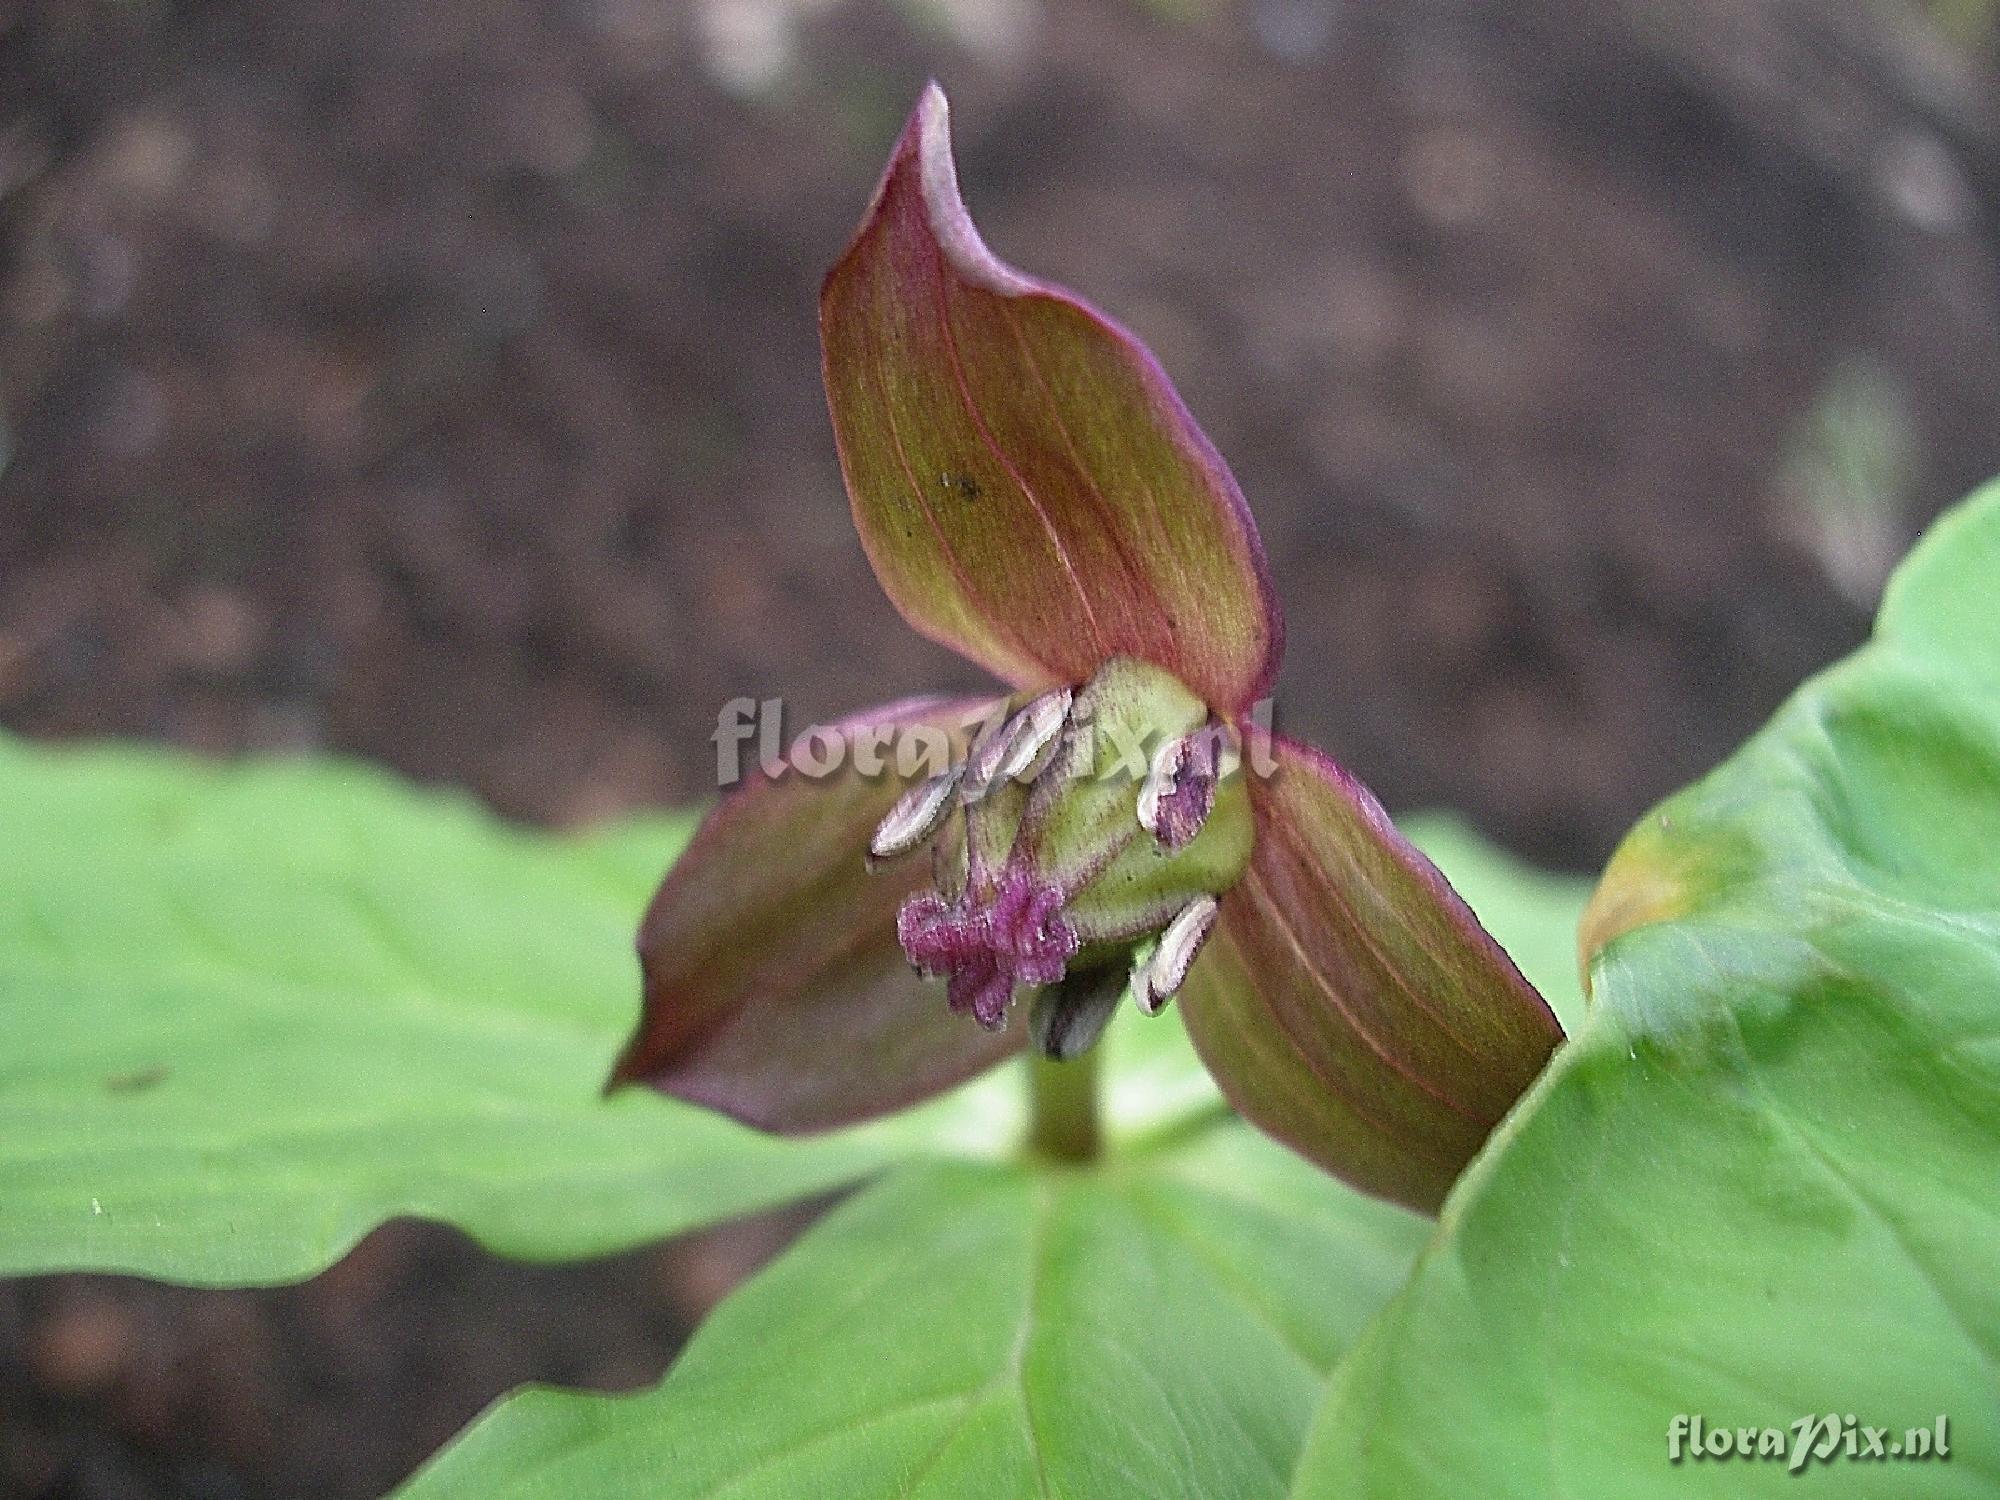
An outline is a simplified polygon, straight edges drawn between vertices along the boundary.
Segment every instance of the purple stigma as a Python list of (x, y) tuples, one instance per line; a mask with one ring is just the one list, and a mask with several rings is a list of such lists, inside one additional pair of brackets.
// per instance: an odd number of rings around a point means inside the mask
[(897, 920), (898, 940), (909, 962), (926, 975), (946, 978), (950, 1009), (973, 1015), (981, 1025), (994, 1030), (1005, 1024), (1007, 1010), (1017, 988), (1046, 986), (1062, 980), (1081, 940), (1061, 913), (1065, 893), (1018, 867), (1004, 868), (991, 891), (982, 898), (969, 891), (954, 903), (931, 891), (912, 896), (902, 906)]

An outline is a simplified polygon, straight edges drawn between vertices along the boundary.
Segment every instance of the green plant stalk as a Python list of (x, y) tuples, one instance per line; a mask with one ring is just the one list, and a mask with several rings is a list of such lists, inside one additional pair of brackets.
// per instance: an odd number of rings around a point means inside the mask
[(1098, 1049), (1093, 1048), (1073, 1059), (1061, 1063), (1031, 1052), (1027, 1060), (1030, 1115), (1026, 1145), (1029, 1154), (1054, 1162), (1077, 1163), (1094, 1160), (1102, 1150), (1102, 1132), (1100, 1123)]

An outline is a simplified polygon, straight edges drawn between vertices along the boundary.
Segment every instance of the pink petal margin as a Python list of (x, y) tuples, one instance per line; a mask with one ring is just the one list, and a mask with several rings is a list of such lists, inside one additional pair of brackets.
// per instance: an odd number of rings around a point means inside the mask
[(1370, 1193), (1431, 1213), (1492, 1129), (1541, 1070), (1564, 1035), (1553, 1013), (1431, 862), (1399, 834), (1370, 792), (1321, 752), (1276, 738), (1274, 774), (1249, 782), (1257, 823), (1256, 849), (1243, 880), (1223, 898), (1221, 916), (1182, 993), (1183, 1012), (1197, 1049), (1231, 1103), (1245, 1117), (1326, 1169)]
[[(930, 879), (930, 859), (920, 854), (871, 873), (865, 859), (870, 834), (911, 780), (857, 775), (850, 755), (845, 770), (818, 780), (793, 771), (750, 779), (711, 812), (657, 891), (638, 943), (645, 984), (642, 1016), (612, 1074), (611, 1087), (637, 1081), (772, 1132), (820, 1131), (892, 1112), (943, 1091), (1020, 1050), (1026, 1028), (991, 1033), (948, 1011), (942, 984), (917, 977), (898, 948), (894, 919), (903, 899)], [(830, 726), (849, 745), (866, 732), (923, 724), (947, 729), (962, 750), (965, 729), (993, 709), (993, 701), (928, 699), (892, 704)]]
[(1135, 336), (1066, 290), (1015, 272), (987, 250), (958, 195), (945, 96), (931, 84), (899, 139), (855, 239), (827, 277), (821, 295), (822, 370), (856, 527), (882, 587), (912, 626), (1021, 688), (1082, 683), (1110, 656), (1130, 655), (1172, 671), (1222, 714), (1235, 716), (1268, 692), (1281, 656), (1283, 629), (1259, 536), (1237, 484), (1151, 355)]

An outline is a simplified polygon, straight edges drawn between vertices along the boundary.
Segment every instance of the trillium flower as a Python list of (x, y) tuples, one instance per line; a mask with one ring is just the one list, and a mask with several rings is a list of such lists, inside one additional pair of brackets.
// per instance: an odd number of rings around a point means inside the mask
[(840, 769), (757, 776), (714, 809), (662, 885), (641, 931), (645, 1010), (612, 1081), (641, 1081), (774, 1132), (820, 1131), (911, 1105), (1030, 1047), (1057, 1059), (1081, 1054), (1123, 1002), (1152, 1014), (1176, 999), (1199, 1054), (1239, 1113), (1362, 1189), (1430, 1210), (1562, 1037), (1552, 1013), (1434, 867), (1397, 832), (1368, 790), (1319, 752), (1267, 732), (1256, 713), (1278, 669), (1284, 631), (1258, 534), (1234, 479), (1139, 340), (1066, 290), (1015, 272), (987, 251), (958, 197), (944, 96), (932, 85), (900, 138), (855, 239), (825, 280), (820, 307), (824, 381), (854, 521), (879, 582), (908, 623), (1011, 685), (992, 701), (909, 699), (825, 728)]

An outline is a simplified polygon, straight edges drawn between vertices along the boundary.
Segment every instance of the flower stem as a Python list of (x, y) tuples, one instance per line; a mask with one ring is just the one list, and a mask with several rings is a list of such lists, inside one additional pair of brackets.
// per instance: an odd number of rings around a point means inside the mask
[(1102, 1143), (1099, 1116), (1097, 1049), (1093, 1048), (1068, 1061), (1058, 1062), (1031, 1051), (1028, 1058), (1030, 1116), (1027, 1146), (1031, 1153), (1052, 1160), (1071, 1163), (1091, 1160), (1100, 1153)]

